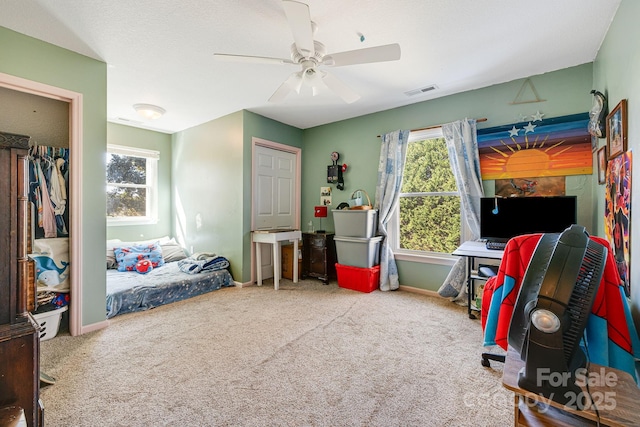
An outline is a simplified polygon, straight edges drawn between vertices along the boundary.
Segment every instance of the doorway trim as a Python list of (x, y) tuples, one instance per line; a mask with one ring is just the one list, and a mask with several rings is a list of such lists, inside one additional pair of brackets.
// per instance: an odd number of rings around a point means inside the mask
[(72, 300), (70, 307), (69, 328), (72, 336), (79, 335), (90, 330), (83, 330), (82, 323), (82, 288), (81, 284), (83, 259), (82, 234), (83, 214), (81, 206), (82, 184), (82, 177), (83, 95), (80, 93), (38, 82), (3, 73), (0, 73), (0, 87), (69, 103), (69, 130), (70, 168), (73, 172), (70, 176), (69, 182), (70, 188), (69, 212), (70, 222), (69, 246), (70, 254), (70, 289)]
[[(296, 167), (295, 178), (298, 184), (296, 190), (295, 199), (295, 207), (297, 214), (295, 218), (295, 228), (300, 230), (301, 212), (301, 153), (302, 149), (297, 147), (287, 145), (263, 139), (256, 137), (252, 137), (252, 149), (251, 153), (252, 157), (251, 190), (251, 233), (255, 228), (255, 189), (253, 184), (256, 178), (256, 156), (255, 152), (257, 146), (263, 147), (294, 154), (296, 157)], [(256, 279), (255, 264), (255, 246), (250, 238), (251, 256), (251, 279), (250, 283), (254, 283)]]

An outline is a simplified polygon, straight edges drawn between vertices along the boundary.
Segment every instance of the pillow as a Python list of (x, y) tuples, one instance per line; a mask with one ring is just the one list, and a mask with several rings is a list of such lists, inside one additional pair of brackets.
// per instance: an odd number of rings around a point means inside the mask
[(154, 268), (164, 265), (165, 262), (162, 255), (162, 251), (158, 243), (151, 243), (153, 244), (142, 245), (138, 245), (118, 247), (114, 249), (115, 257), (118, 264), (117, 271), (135, 271), (136, 264), (141, 260), (148, 259)]
[(162, 252), (163, 258), (166, 263), (178, 261), (186, 258), (187, 256), (184, 250), (177, 242), (173, 241), (168, 243), (162, 244), (160, 245)]
[(106, 263), (107, 269), (114, 269), (118, 267), (118, 264), (115, 258), (114, 248), (119, 247), (131, 246), (138, 245), (145, 245), (158, 242), (161, 244), (173, 242), (175, 243), (175, 240), (168, 237), (169, 236), (164, 236), (164, 237), (146, 240), (138, 241), (123, 242), (119, 239), (111, 239), (106, 241), (106, 256), (107, 260)]
[(122, 241), (119, 239), (113, 239), (111, 240), (107, 240), (106, 259), (106, 265), (107, 269), (113, 269), (117, 268), (117, 263), (115, 259), (114, 247), (118, 246)]

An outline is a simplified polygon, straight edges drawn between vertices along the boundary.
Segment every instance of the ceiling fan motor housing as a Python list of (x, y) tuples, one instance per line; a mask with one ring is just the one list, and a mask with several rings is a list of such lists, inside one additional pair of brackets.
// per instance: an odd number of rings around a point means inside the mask
[(314, 40), (314, 50), (313, 55), (306, 56), (301, 52), (298, 49), (295, 43), (291, 45), (291, 58), (292, 62), (302, 64), (306, 61), (311, 61), (316, 66), (320, 64), (326, 52), (325, 46), (320, 42)]

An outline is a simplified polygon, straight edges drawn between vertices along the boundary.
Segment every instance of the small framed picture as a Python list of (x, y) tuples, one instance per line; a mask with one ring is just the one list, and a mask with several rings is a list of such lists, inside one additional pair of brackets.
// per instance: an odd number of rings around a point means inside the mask
[(604, 184), (606, 180), (607, 157), (606, 154), (606, 145), (597, 150), (597, 164), (598, 184)]
[(606, 119), (607, 131), (607, 145), (608, 158), (612, 159), (627, 151), (627, 100), (623, 99), (618, 104), (608, 115)]

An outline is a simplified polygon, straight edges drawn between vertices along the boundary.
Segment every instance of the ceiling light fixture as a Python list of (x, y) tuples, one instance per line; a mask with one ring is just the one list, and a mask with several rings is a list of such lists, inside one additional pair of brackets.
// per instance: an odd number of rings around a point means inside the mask
[(160, 107), (149, 104), (136, 104), (132, 106), (138, 114), (146, 119), (152, 120), (160, 118), (167, 111)]

